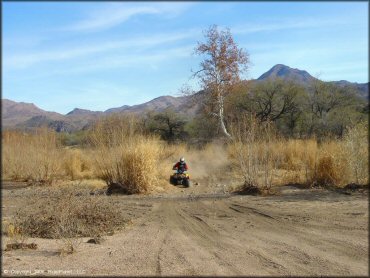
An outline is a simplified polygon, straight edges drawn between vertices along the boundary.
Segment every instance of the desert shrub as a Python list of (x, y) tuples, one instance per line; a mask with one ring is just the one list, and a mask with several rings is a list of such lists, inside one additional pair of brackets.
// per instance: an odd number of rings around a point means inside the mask
[(313, 176), (312, 183), (325, 186), (329, 185), (334, 186), (341, 186), (345, 184), (348, 176), (348, 171), (346, 154), (343, 147), (343, 142), (338, 140), (331, 140), (326, 142), (322, 142), (318, 147), (317, 155), (316, 168)]
[(346, 157), (348, 162), (348, 167), (350, 171), (349, 175), (350, 181), (359, 184), (369, 184), (369, 163), (368, 156), (369, 158), (368, 147), (368, 122), (363, 122), (355, 126), (346, 130), (343, 142), (344, 142), (344, 149), (346, 153)]
[(282, 139), (276, 142), (273, 142), (273, 151), (275, 156), (280, 156), (280, 163), (278, 168), (291, 171), (300, 170), (303, 165), (303, 159), (304, 155), (308, 153), (313, 153), (309, 151), (305, 151), (305, 147), (312, 146), (311, 140), (286, 139), (285, 139)]
[(337, 186), (342, 187), (349, 183), (364, 184), (368, 184), (368, 142), (367, 127), (365, 122), (347, 130), (343, 139), (331, 139), (317, 143), (315, 139), (305, 140), (304, 151), (302, 159), (306, 176), (305, 181), (308, 185)]
[(20, 209), (12, 220), (12, 224), (20, 230), (25, 235), (33, 237), (66, 239), (75, 237), (79, 237), (103, 235), (121, 227), (124, 223), (124, 219), (121, 214), (106, 196), (75, 196), (75, 193), (69, 192), (61, 189), (60, 194), (52, 197), (40, 198)]
[(280, 184), (295, 183), (305, 184), (311, 186), (315, 185), (324, 186), (344, 186), (349, 183), (368, 184), (368, 136), (367, 123), (361, 123), (347, 130), (343, 139), (323, 138), (319, 142), (314, 138), (298, 140), (290, 139), (284, 139), (276, 135), (273, 129), (266, 123), (260, 122), (251, 116), (244, 116), (233, 125), (233, 139), (229, 147), (229, 155), (234, 167), (245, 180), (241, 190), (254, 186), (258, 188), (270, 188), (272, 184), (277, 182), (276, 173), (281, 173), (279, 181)]
[(86, 149), (80, 150), (82, 149), (67, 149), (65, 152), (64, 157), (63, 168), (64, 166), (65, 174), (72, 180), (81, 179), (85, 179), (94, 177), (93, 173), (94, 171), (92, 154)]
[(61, 175), (61, 164), (60, 160), (61, 154), (61, 149), (55, 132), (44, 128), (38, 129), (33, 133), (12, 132), (10, 131), (2, 133), (2, 163), (2, 173), (4, 178), (15, 180), (29, 180), (39, 182), (51, 183), (58, 175)]
[(135, 116), (131, 115), (124, 115), (114, 114), (109, 116), (103, 117), (96, 121), (89, 131), (87, 135), (87, 141), (90, 146), (95, 147), (112, 147), (119, 146), (122, 142), (126, 142), (130, 141), (135, 138), (136, 135), (142, 135), (144, 134), (141, 123)]
[(274, 155), (273, 147), (273, 143), (277, 140), (277, 136), (272, 126), (269, 122), (262, 122), (251, 115), (244, 115), (232, 126), (232, 141), (229, 146), (229, 156), (234, 166), (243, 178), (244, 182), (240, 190), (249, 190), (250, 187), (256, 187), (259, 189), (271, 189), (273, 176), (278, 164), (279, 156)]
[(62, 145), (65, 146), (77, 146), (77, 145), (81, 146), (86, 144), (86, 142), (87, 130), (79, 130), (81, 131), (71, 132), (73, 133), (62, 132), (58, 134)]
[(158, 171), (157, 166), (161, 151), (162, 145), (158, 138), (150, 136), (143, 136), (136, 128), (134, 118), (118, 117), (120, 118), (106, 118), (99, 121), (94, 127), (91, 133), (90, 140), (95, 149), (95, 160), (97, 167), (99, 177), (105, 181), (110, 189), (119, 187), (123, 193), (131, 194), (147, 192), (156, 187), (158, 183)]
[(311, 183), (314, 178), (316, 174), (317, 161), (318, 151), (318, 144), (316, 138), (310, 138), (312, 139), (304, 140), (303, 143), (303, 147), (302, 145), (303, 153), (301, 159), (303, 167), (304, 175), (304, 177), (303, 182), (307, 184)]
[(318, 161), (316, 174), (314, 178), (314, 180), (317, 184), (322, 185), (337, 185), (340, 181), (340, 173), (337, 171), (338, 169), (335, 164), (334, 159), (332, 155), (327, 155), (320, 157)]
[(7, 236), (8, 238), (9, 243), (20, 243), (22, 244), (26, 242), (27, 238), (26, 234), (25, 234), (19, 226), (14, 224), (7, 221), (3, 221), (2, 226), (3, 230), (3, 234)]
[(100, 177), (107, 182), (108, 186), (115, 185), (119, 185), (125, 193), (131, 194), (138, 193), (144, 193), (155, 187), (158, 181), (157, 178), (158, 173), (157, 168), (158, 159), (160, 151), (160, 145), (157, 139), (138, 137), (134, 140), (115, 148), (110, 149), (105, 152), (106, 158), (96, 161), (99, 163), (100, 171)]

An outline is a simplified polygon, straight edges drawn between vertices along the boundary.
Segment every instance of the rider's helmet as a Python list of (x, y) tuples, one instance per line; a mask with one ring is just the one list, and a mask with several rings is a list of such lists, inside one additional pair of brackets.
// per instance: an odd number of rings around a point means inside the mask
[(181, 164), (185, 163), (185, 159), (186, 158), (182, 157), (181, 156), (180, 161)]

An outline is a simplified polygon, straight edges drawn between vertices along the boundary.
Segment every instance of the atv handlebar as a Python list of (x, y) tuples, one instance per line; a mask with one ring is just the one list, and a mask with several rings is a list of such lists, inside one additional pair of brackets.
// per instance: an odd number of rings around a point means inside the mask
[(181, 171), (177, 169), (172, 169), (175, 171), (177, 172), (175, 173), (180, 173), (180, 174), (188, 172), (186, 171), (188, 170)]

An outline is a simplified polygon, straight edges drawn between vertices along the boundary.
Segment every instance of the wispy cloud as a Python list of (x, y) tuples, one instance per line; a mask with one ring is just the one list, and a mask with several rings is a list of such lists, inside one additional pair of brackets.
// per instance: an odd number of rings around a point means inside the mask
[(44, 37), (34, 36), (27, 36), (23, 35), (25, 36), (4, 36), (2, 41), (4, 49), (5, 48), (13, 48), (11, 49), (18, 48), (25, 48), (36, 47), (40, 45), (45, 39)]
[[(64, 65), (59, 66), (49, 70), (34, 74), (31, 73), (23, 76), (15, 75), (13, 76), (18, 80), (31, 80), (54, 76), (84, 74), (94, 72), (103, 71), (120, 68), (121, 69), (139, 69), (148, 68), (154, 71), (158, 70), (166, 61), (180, 61), (177, 59), (190, 59), (193, 48), (193, 45), (188, 45), (186, 46), (174, 47), (155, 51), (151, 53), (141, 52), (134, 55), (131, 53), (111, 53), (90, 59), (88, 57), (77, 62), (73, 62), (73, 67)], [(10, 75), (7, 79), (13, 79)]]
[(293, 19), (282, 21), (277, 20), (273, 22), (265, 22), (258, 24), (252, 24), (235, 26), (231, 31), (235, 34), (243, 34), (263, 32), (275, 31), (291, 29), (299, 29), (320, 27), (327, 26), (334, 26), (344, 22), (338, 20), (326, 19), (302, 18), (300, 19)]
[(71, 31), (83, 31), (92, 32), (104, 30), (117, 26), (127, 21), (136, 16), (145, 15), (162, 15), (170, 17), (176, 16), (180, 14), (193, 4), (191, 3), (147, 3), (135, 4), (135, 7), (130, 3), (111, 3), (107, 5), (102, 9), (91, 11), (85, 18), (66, 27), (62, 30)]
[(87, 45), (63, 46), (65, 47), (54, 50), (23, 53), (16, 53), (4, 56), (4, 67), (6, 70), (19, 69), (24, 69), (40, 63), (62, 61), (88, 56), (94, 54), (106, 52), (114, 50), (135, 49), (136, 51), (151, 48), (162, 44), (166, 44), (180, 41), (191, 37), (195, 34), (194, 30), (186, 30), (182, 32), (155, 34), (156, 35), (138, 37), (127, 40), (119, 40), (98, 44), (100, 43), (91, 43)]

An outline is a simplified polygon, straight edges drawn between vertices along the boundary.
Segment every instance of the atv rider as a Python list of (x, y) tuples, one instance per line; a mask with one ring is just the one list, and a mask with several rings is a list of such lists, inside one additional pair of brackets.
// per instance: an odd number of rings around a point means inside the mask
[(179, 162), (178, 162), (173, 166), (173, 170), (177, 170), (178, 171), (176, 172), (181, 174), (188, 170), (188, 167), (186, 163), (185, 162), (185, 158), (183, 157), (181, 157)]

